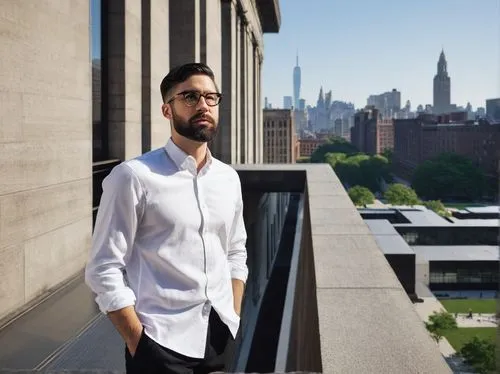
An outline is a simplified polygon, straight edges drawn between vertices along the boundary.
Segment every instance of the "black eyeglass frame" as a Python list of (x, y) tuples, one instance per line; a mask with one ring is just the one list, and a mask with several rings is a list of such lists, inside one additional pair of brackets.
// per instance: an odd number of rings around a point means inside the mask
[[(212, 92), (204, 93), (204, 94), (198, 91), (188, 90), (177, 93), (166, 103), (169, 104), (172, 102), (180, 96), (184, 95), (182, 99), (183, 99), (185, 105), (189, 107), (192, 107), (197, 105), (202, 97), (204, 97), (205, 101), (209, 107), (214, 107), (218, 105), (219, 105), (222, 99), (222, 94), (217, 92)], [(198, 95), (198, 99), (192, 104), (188, 104), (185, 95), (188, 94), (193, 94)], [(214, 104), (210, 104), (208, 99), (207, 98), (208, 95), (215, 95), (217, 98), (217, 102)]]

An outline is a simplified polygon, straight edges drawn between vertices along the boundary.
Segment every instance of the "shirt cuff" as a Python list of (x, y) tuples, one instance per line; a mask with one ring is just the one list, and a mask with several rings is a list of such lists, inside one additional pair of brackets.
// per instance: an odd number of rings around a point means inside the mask
[(101, 294), (97, 295), (96, 299), (95, 299), (102, 313), (106, 314), (106, 313), (122, 309), (128, 306), (135, 305), (136, 298), (134, 293), (131, 289), (127, 287), (118, 291), (111, 291)]
[(248, 270), (246, 269), (232, 268), (231, 271), (231, 279), (237, 279), (242, 281), (245, 283), (246, 283), (248, 275)]

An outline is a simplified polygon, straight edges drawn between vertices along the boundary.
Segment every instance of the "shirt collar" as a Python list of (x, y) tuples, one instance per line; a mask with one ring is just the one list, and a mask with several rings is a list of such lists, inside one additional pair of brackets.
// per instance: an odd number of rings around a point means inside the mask
[[(173, 142), (171, 137), (166, 144), (165, 149), (168, 155), (173, 161), (179, 170), (190, 170), (194, 168), (194, 171), (196, 171), (196, 162), (193, 156), (187, 154)], [(204, 170), (209, 167), (212, 163), (212, 156), (210, 151), (207, 146), (206, 162), (204, 166), (200, 171), (200, 172)]]

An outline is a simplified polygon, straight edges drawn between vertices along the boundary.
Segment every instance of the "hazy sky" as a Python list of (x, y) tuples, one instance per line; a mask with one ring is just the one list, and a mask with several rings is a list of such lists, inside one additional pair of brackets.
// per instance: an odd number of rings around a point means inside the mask
[(433, 78), (436, 73), (438, 57), (443, 46), (448, 64), (448, 71), (451, 78), (451, 102), (463, 106), (470, 100), (472, 107), (485, 106), (485, 98), (500, 97), (500, 0), (308, 0), (280, 0), (281, 14), (281, 28), (279, 34), (265, 34), (264, 39), (263, 93), (275, 107), (283, 106), (283, 96), (293, 94), (293, 71), (297, 49), (302, 73), (301, 97), (306, 99), (306, 105), (315, 105), (321, 85), (327, 91), (332, 90), (333, 99), (354, 102), (357, 107), (365, 106), (368, 95), (381, 93), (395, 88), (401, 91), (402, 106), (409, 99), (414, 110), (418, 104), (433, 104)]

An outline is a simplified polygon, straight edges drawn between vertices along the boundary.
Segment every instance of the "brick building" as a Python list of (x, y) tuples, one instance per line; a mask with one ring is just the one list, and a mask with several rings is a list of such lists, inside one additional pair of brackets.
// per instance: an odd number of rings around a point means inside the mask
[(394, 120), (394, 164), (396, 173), (402, 177), (411, 178), (416, 167), (424, 161), (435, 157), (442, 153), (449, 152), (459, 154), (470, 158), (476, 166), (481, 167), (489, 178), (498, 178), (500, 154), (500, 126), (490, 125), (486, 122), (475, 123), (471, 122), (457, 123), (438, 123), (438, 117), (428, 116), (422, 116), (416, 119)]
[(299, 142), (299, 153), (298, 157), (310, 157), (315, 150), (320, 146), (326, 143), (328, 139), (301, 139), (297, 142)]
[(350, 142), (362, 152), (369, 154), (380, 154), (386, 149), (394, 149), (394, 134), (393, 119), (382, 119), (379, 113), (379, 110), (371, 106), (367, 106), (366, 108), (357, 112), (354, 119), (354, 125), (351, 129)]

